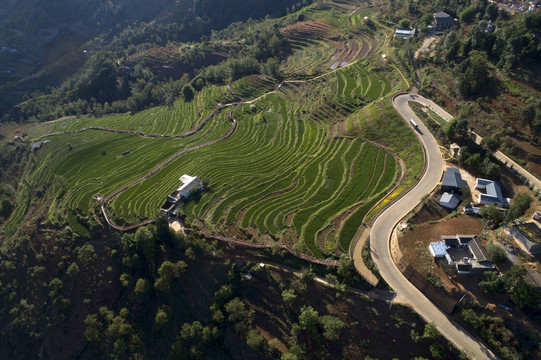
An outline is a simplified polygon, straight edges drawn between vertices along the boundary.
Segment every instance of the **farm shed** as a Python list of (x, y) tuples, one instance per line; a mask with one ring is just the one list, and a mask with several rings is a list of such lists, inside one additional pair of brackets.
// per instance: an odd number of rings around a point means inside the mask
[(459, 197), (453, 194), (445, 192), (442, 196), (440, 200), (440, 205), (447, 208), (451, 209), (455, 209), (458, 205), (460, 201)]
[(404, 39), (410, 38), (411, 37), (415, 37), (417, 34), (417, 29), (401, 28), (397, 28), (395, 31), (393, 36), (396, 37), (400, 37)]
[(541, 254), (541, 230), (538, 225), (532, 222), (527, 222), (525, 223), (518, 223), (512, 226), (509, 230), (510, 234), (518, 241), (524, 245), (528, 251), (532, 254)]
[(31, 146), (32, 151), (34, 152), (40, 149), (42, 145), (42, 142), (36, 141), (38, 142), (34, 142)]

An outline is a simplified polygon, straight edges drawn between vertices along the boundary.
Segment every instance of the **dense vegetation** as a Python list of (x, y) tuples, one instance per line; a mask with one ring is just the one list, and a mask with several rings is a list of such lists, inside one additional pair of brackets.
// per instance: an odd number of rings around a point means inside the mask
[[(85, 0), (72, 1), (56, 0), (48, 3), (45, 8), (40, 1), (27, 1), (23, 7), (16, 1), (3, 2), (0, 8), (0, 33), (4, 42), (0, 47), (14, 47), (17, 52), (1, 51), (0, 84), (0, 113), (4, 114), (4, 120), (51, 119), (58, 115), (69, 114), (115, 112), (139, 109), (166, 102), (178, 95), (178, 87), (173, 84), (164, 86), (165, 96), (157, 86), (156, 81), (174, 82), (182, 76), (182, 72), (167, 72), (165, 79), (155, 79), (153, 74), (141, 69), (127, 69), (116, 61), (136, 52), (157, 47), (178, 47), (182, 43), (208, 39), (213, 31), (221, 30), (236, 21), (283, 15), (301, 4), (292, 0), (275, 1), (259, 0), (247, 4), (241, 1), (226, 2), (207, 1), (139, 0), (135, 2), (122, 0), (96, 2)], [(182, 66), (183, 72), (192, 72), (206, 63), (197, 57), (191, 60), (188, 56), (183, 59), (192, 67)], [(272, 43), (263, 31), (257, 38), (259, 51), (264, 51), (262, 44)], [(37, 103), (11, 108), (29, 95)], [(130, 104), (122, 103), (111, 104), (129, 97), (134, 98)], [(51, 86), (60, 86), (44, 99), (41, 95), (49, 93)], [(258, 60), (268, 54), (259, 53)], [(45, 111), (36, 111), (37, 106)], [(65, 103), (71, 103), (66, 110)], [(107, 102), (105, 110), (101, 108)], [(107, 90), (99, 92), (98, 88)]]

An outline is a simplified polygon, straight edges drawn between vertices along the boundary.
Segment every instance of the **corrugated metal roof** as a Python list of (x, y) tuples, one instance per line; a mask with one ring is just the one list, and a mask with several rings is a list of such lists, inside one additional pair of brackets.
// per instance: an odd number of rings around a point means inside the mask
[(489, 257), (484, 248), (477, 238), (474, 239), (468, 243), (468, 246), (476, 261), (480, 262), (483, 261), (490, 261)]
[(461, 188), (463, 187), (463, 182), (459, 169), (450, 167), (446, 170), (442, 184), (442, 186), (446, 186), (450, 187)]
[(442, 242), (431, 242), (429, 246), (430, 246), (431, 252), (435, 257), (442, 257), (446, 255), (447, 254), (447, 250), (446, 245)]

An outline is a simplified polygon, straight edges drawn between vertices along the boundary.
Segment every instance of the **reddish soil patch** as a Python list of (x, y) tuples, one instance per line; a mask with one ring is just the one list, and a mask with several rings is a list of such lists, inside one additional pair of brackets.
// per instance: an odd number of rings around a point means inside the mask
[(434, 88), (431, 88), (431, 91), (444, 102), (444, 107), (447, 111), (453, 115), (457, 115), (457, 109), (456, 111), (455, 105), (452, 99), (443, 93), (438, 89)]
[(538, 147), (528, 142), (519, 140), (515, 138), (515, 140), (521, 148), (525, 150), (525, 154), (529, 154), (521, 158), (527, 161), (527, 165), (536, 175), (541, 176), (541, 149)]
[(482, 221), (478, 218), (471, 217), (464, 215), (460, 215), (451, 219), (437, 223), (420, 225), (408, 229), (405, 233), (400, 236), (399, 241), (400, 248), (406, 260), (416, 269), (422, 272), (431, 270), (432, 258), (429, 252), (428, 247), (431, 242), (439, 241), (441, 235), (468, 234), (478, 235), (482, 230), (483, 226)]
[(422, 206), (407, 222), (414, 225), (424, 224), (430, 221), (436, 221), (441, 219), (445, 217), (451, 213), (451, 211), (439, 205), (434, 197), (432, 197), (422, 205)]
[(341, 35), (340, 31), (334, 27), (328, 24), (324, 20), (318, 19), (320, 20), (310, 20), (303, 22), (298, 22), (294, 24), (288, 25), (280, 29), (280, 31), (284, 36), (291, 37), (318, 38), (322, 38), (325, 39), (337, 37), (337, 36)]

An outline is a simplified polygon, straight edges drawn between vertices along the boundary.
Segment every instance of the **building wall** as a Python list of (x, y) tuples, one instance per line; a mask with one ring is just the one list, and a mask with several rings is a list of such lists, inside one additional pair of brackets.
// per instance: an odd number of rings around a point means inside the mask
[(510, 233), (513, 237), (519, 241), (528, 249), (531, 254), (541, 254), (541, 244), (534, 244), (526, 237), (514, 226), (509, 229)]

